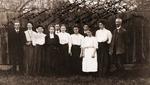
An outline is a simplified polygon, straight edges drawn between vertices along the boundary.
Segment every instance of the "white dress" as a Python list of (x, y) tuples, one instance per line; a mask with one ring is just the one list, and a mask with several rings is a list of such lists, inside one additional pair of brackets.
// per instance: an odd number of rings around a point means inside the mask
[(97, 52), (95, 52), (95, 56), (96, 57), (92, 58), (94, 51), (94, 50), (98, 48), (98, 44), (96, 38), (97, 37), (85, 37), (82, 42), (81, 47), (82, 48), (84, 49), (84, 53), (83, 51), (84, 55), (82, 62), (82, 71), (85, 72), (97, 72), (98, 70), (97, 54)]

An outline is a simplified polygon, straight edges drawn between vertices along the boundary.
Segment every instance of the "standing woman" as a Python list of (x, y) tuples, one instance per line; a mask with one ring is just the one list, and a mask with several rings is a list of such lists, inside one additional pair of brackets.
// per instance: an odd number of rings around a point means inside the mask
[(44, 61), (45, 61), (44, 69), (44, 73), (48, 73), (47, 74), (51, 73), (58, 72), (59, 65), (57, 64), (59, 63), (58, 58), (59, 60), (59, 53), (60, 55), (59, 50), (59, 46), (60, 46), (59, 42), (59, 38), (55, 33), (54, 27), (50, 25), (51, 26), (48, 26), (49, 33), (47, 35), (45, 39), (46, 54)]
[(43, 27), (39, 26), (41, 27), (39, 27), (36, 29), (37, 33), (34, 39), (33, 40), (34, 44), (33, 44), (35, 47), (33, 60), (32, 63), (33, 61), (33, 66), (32, 71), (33, 73), (38, 74), (41, 72), (41, 60), (44, 55), (44, 49), (43, 45), (45, 44), (45, 37), (46, 35), (42, 32), (44, 31)]
[(60, 29), (62, 31), (57, 35), (59, 36), (61, 47), (60, 45), (61, 55), (62, 66), (61, 66), (63, 71), (66, 73), (67, 71), (68, 73), (69, 67), (69, 61), (70, 57), (69, 59), (69, 54), (71, 50), (69, 49), (71, 49), (70, 44), (70, 38), (71, 40), (70, 34), (66, 32), (66, 26), (64, 25), (62, 25)]
[(81, 60), (80, 56), (81, 48), (81, 43), (84, 38), (84, 36), (79, 33), (79, 28), (77, 27), (75, 27), (73, 28), (74, 34), (71, 35), (71, 47), (72, 61), (72, 68), (74, 69), (72, 69), (74, 73), (80, 73), (81, 71), (81, 64), (82, 66), (81, 62), (80, 58)]
[(25, 57), (24, 55), (24, 62), (25, 70), (25, 74), (31, 74), (32, 70), (32, 65), (34, 53), (34, 45), (33, 47), (34, 43), (34, 39), (36, 34), (36, 32), (32, 30), (33, 26), (31, 23), (28, 23), (27, 26), (27, 30), (23, 33), (25, 33), (25, 37), (26, 41), (25, 39), (24, 53)]
[(91, 31), (89, 30), (86, 31), (87, 35), (83, 40), (81, 46), (81, 55), (79, 56), (83, 57), (82, 64), (82, 71), (88, 74), (91, 73), (96, 74), (94, 73), (98, 71), (97, 53), (96, 50), (98, 48), (98, 44), (96, 38), (93, 36)]

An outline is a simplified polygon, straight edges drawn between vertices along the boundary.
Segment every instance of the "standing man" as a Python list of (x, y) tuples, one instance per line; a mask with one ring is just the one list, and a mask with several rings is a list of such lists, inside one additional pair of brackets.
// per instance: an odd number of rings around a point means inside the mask
[(126, 32), (127, 34), (126, 28), (125, 30), (122, 26), (122, 19), (121, 18), (117, 18), (116, 21), (116, 28), (113, 33), (112, 43), (111, 44), (110, 53), (113, 57), (113, 60), (118, 71), (119, 70), (124, 70), (124, 66), (123, 66), (126, 50), (127, 44), (126, 40), (127, 42), (127, 37)]
[(87, 36), (86, 32), (90, 29), (88, 25), (85, 24), (83, 27), (83, 35), (86, 36)]
[(55, 26), (55, 33), (57, 36), (59, 32), (60, 34), (60, 26), (61, 25), (57, 24)]
[(14, 28), (13, 29), (8, 31), (8, 40), (9, 52), (10, 60), (10, 64), (13, 65), (13, 71), (16, 71), (14, 72), (18, 71), (22, 71), (23, 61), (23, 42), (24, 42), (23, 38), (24, 34), (22, 30), (21, 32), (20, 25), (20, 23), (19, 22), (15, 22), (14, 24)]
[(72, 69), (74, 73), (79, 73), (80, 72), (82, 67), (81, 68), (81, 64), (82, 66), (80, 58), (81, 47), (81, 43), (84, 38), (84, 36), (79, 33), (79, 28), (77, 27), (75, 27), (73, 28), (74, 34), (71, 35), (71, 47), (72, 61), (73, 67), (72, 65), (73, 69)]
[(36, 33), (37, 32), (33, 31), (33, 27), (32, 23), (27, 23), (27, 29), (24, 33), (25, 37), (24, 35), (25, 41), (24, 45), (25, 43), (24, 48), (24, 55), (25, 53), (24, 58), (24, 62), (25, 70), (25, 74), (27, 74), (27, 75), (32, 73), (32, 69), (34, 58), (34, 46), (32, 46), (36, 43), (34, 41), (36, 34)]
[(102, 75), (103, 75), (109, 71), (110, 62), (109, 51), (109, 44), (110, 44), (112, 39), (112, 35), (110, 31), (109, 30), (105, 28), (104, 24), (100, 22), (99, 25), (99, 30), (96, 31), (96, 36), (98, 43), (98, 59), (99, 73), (101, 68)]

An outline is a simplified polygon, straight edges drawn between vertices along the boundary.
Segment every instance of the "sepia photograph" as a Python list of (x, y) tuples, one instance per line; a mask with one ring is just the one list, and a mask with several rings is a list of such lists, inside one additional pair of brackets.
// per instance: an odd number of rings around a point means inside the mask
[(150, 85), (150, 0), (0, 0), (0, 85)]

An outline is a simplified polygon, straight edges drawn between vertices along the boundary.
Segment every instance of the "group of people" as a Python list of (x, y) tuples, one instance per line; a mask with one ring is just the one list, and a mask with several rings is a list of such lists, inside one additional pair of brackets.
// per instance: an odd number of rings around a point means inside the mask
[(116, 22), (116, 28), (113, 33), (113, 34), (107, 29), (105, 27), (104, 23), (100, 22), (99, 23), (99, 28), (96, 32), (95, 37), (93, 34), (91, 30), (88, 26), (89, 25), (85, 25), (84, 30), (84, 35), (78, 32), (80, 31), (79, 27), (75, 26), (73, 29), (74, 34), (70, 34), (66, 32), (66, 26), (57, 24), (53, 26), (51, 25), (48, 26), (48, 32), (47, 34), (43, 33), (44, 30), (42, 26), (40, 26), (35, 30), (37, 31), (33, 31), (33, 27), (32, 23), (28, 23), (27, 26), (27, 30), (25, 31), (21, 31), (19, 22), (15, 22), (14, 25), (14, 29), (8, 32), (8, 42), (9, 50), (10, 62), (13, 66), (12, 70), (15, 71), (23, 72), (23, 73), (28, 75), (39, 74), (69, 74), (67, 73), (78, 74), (82, 73), (89, 74), (94, 74), (98, 75), (105, 74), (110, 71), (110, 65), (112, 64), (109, 57), (113, 56), (113, 61), (118, 71), (119, 70), (123, 70), (124, 68), (122, 61), (123, 61), (123, 57), (126, 51), (126, 31), (122, 26), (122, 19), (117, 17)]

